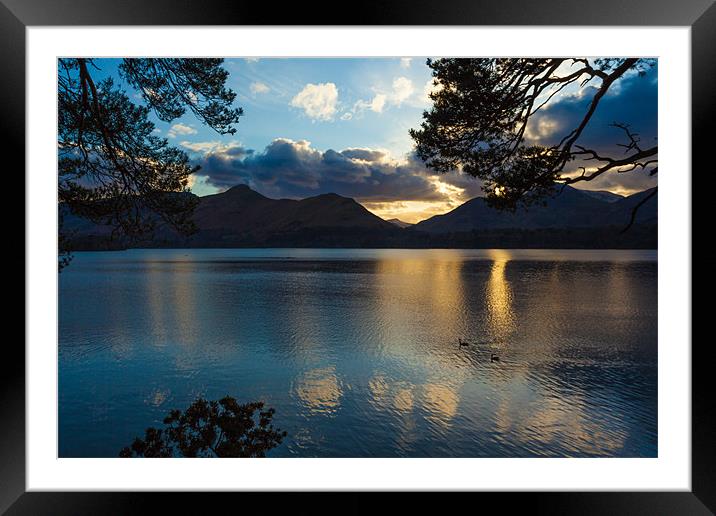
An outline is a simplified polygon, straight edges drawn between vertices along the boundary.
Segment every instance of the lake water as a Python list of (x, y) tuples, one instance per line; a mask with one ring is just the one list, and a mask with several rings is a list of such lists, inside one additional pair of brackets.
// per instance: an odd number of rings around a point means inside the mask
[[(70, 266), (59, 275), (59, 454), (63, 457), (114, 457), (148, 426), (158, 426), (171, 408), (185, 408), (199, 395), (215, 400), (228, 394), (243, 402), (260, 400), (275, 408), (274, 424), (290, 434), (270, 457), (474, 457), (657, 456), (657, 251), (441, 250), (204, 249), (77, 253)], [(475, 342), (470, 348), (458, 348), (458, 338)], [(492, 352), (500, 356), (500, 362), (490, 362)]]

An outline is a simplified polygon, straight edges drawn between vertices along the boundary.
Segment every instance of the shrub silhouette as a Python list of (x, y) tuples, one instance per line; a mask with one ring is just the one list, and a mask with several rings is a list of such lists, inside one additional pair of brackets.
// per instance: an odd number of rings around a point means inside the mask
[(239, 404), (235, 398), (227, 396), (218, 401), (208, 401), (199, 397), (183, 412), (179, 410), (172, 410), (164, 420), (165, 428), (161, 429), (150, 427), (146, 429), (144, 439), (137, 437), (131, 445), (122, 449), (119, 456), (127, 458), (140, 457), (265, 457), (265, 453), (279, 445), (288, 432), (273, 428), (271, 421), (275, 411), (272, 407), (264, 411), (262, 402)]

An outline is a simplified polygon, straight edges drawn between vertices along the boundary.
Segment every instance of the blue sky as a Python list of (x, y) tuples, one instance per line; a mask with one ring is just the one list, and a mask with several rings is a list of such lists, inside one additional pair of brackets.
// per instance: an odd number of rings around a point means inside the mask
[[(315, 59), (303, 58), (227, 59), (223, 65), (230, 73), (227, 86), (237, 93), (236, 104), (245, 110), (234, 135), (220, 135), (189, 114), (168, 124), (155, 119), (157, 133), (188, 152), (193, 161), (203, 167), (192, 181), (192, 191), (199, 195), (215, 193), (239, 183), (245, 183), (266, 196), (300, 198), (331, 192), (355, 198), (370, 210), (385, 218), (398, 217), (411, 223), (451, 209), (481, 193), (478, 181), (453, 173), (440, 177), (425, 169), (411, 153), (413, 145), (407, 130), (419, 126), (423, 110), (431, 106), (427, 93), (431, 86), (431, 74), (424, 57), (407, 58), (365, 58)], [(624, 78), (602, 102), (584, 138), (599, 149), (615, 151), (623, 135), (609, 126), (612, 121), (628, 121), (644, 141), (656, 138), (657, 70), (653, 69), (644, 77), (631, 76)], [(554, 104), (535, 118), (531, 133), (535, 142), (556, 136), (580, 115), (591, 95), (581, 94), (574, 88), (564, 90)], [(584, 186), (593, 189), (606, 189), (625, 194), (655, 186), (657, 180), (638, 173), (614, 174)], [(121, 84), (117, 75), (118, 59), (99, 59), (94, 62), (101, 69), (96, 76), (110, 75)], [(142, 100), (136, 92), (127, 92), (137, 103)]]

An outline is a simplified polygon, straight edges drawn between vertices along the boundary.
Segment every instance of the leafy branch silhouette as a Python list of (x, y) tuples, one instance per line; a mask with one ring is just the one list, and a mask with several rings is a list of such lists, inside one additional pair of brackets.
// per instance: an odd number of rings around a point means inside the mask
[(179, 410), (172, 410), (164, 420), (165, 428), (161, 429), (150, 427), (146, 429), (144, 439), (137, 437), (131, 445), (122, 449), (119, 456), (124, 458), (141, 457), (265, 457), (266, 452), (278, 446), (288, 433), (272, 426), (272, 418), (275, 411), (272, 407), (263, 411), (264, 402), (254, 402), (240, 405), (234, 397), (227, 396), (217, 401), (209, 401), (199, 397), (183, 412)]

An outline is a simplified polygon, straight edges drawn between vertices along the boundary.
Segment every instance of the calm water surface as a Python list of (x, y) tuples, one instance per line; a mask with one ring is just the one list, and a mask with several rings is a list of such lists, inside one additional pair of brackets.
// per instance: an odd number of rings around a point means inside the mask
[[(276, 409), (275, 424), (290, 434), (269, 456), (374, 457), (657, 456), (657, 264), (655, 251), (230, 249), (226, 250), (143, 250), (79, 253), (60, 277), (59, 362), (59, 454), (66, 457), (113, 457), (148, 426), (158, 426), (170, 408), (186, 408), (198, 395), (214, 399), (230, 394), (243, 402), (262, 400)], [(458, 347), (458, 337), (477, 343), (468, 349)], [(500, 355), (500, 362), (490, 363), (491, 351)]]

